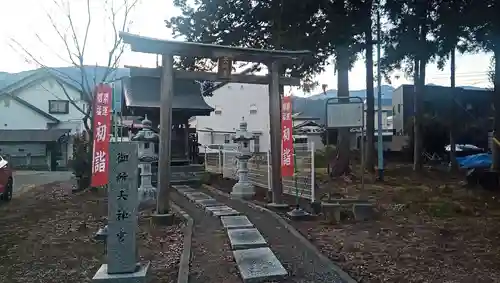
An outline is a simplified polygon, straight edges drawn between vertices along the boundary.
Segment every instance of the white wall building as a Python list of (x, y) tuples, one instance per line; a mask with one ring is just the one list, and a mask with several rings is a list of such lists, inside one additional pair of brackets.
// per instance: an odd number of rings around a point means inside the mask
[[(56, 82), (56, 77), (44, 71), (38, 71), (0, 90), (0, 155), (7, 155), (11, 157), (13, 165), (25, 165), (29, 167), (30, 164), (15, 164), (16, 162), (22, 163), (27, 160), (36, 166), (42, 168), (43, 162), (49, 163), (47, 168), (51, 168), (52, 159), (51, 154), (59, 151), (54, 149), (59, 137), (67, 133), (73, 133), (83, 130), (83, 115), (70, 101), (69, 96), (79, 108), (85, 111), (88, 106), (81, 96), (81, 92), (75, 87), (61, 79)], [(72, 148), (71, 142), (60, 147), (60, 154), (57, 158), (58, 166), (65, 166), (68, 158), (71, 154)], [(66, 94), (58, 81), (65, 86)]]
[(269, 150), (269, 105), (268, 86), (264, 85), (229, 83), (214, 92), (213, 97), (205, 97), (206, 103), (215, 109), (210, 116), (205, 116), (193, 117), (190, 121), (190, 126), (197, 129), (198, 137), (198, 142), (202, 145), (201, 152), (203, 152), (203, 146), (214, 144), (228, 144), (232, 143), (231, 136), (239, 126), (240, 121), (243, 119), (248, 122), (248, 131), (254, 133), (256, 139), (251, 145), (252, 150), (262, 152)]

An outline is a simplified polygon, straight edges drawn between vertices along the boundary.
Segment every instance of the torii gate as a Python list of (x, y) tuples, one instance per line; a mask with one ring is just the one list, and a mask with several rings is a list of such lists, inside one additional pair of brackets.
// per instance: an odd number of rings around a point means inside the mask
[[(159, 180), (157, 200), (157, 217), (162, 218), (169, 216), (170, 174), (171, 170), (170, 155), (171, 140), (170, 135), (172, 119), (172, 105), (174, 85), (174, 79), (188, 79), (204, 81), (218, 81), (253, 84), (269, 84), (270, 122), (271, 164), (271, 172), (272, 206), (283, 206), (282, 197), (281, 156), (281, 123), (280, 110), (281, 106), (280, 85), (289, 85), (296, 86), (300, 85), (300, 78), (280, 77), (280, 63), (300, 60), (310, 55), (310, 51), (293, 51), (256, 49), (177, 41), (157, 39), (121, 32), (120, 36), (125, 44), (129, 44), (132, 51), (145, 53), (162, 55), (162, 66), (158, 68), (133, 68), (129, 71), (131, 76), (136, 75), (161, 77), (160, 122), (159, 173)], [(193, 71), (173, 70), (173, 56), (212, 58), (217, 58), (219, 66), (218, 73)], [(231, 74), (233, 61), (261, 63), (268, 66), (269, 74), (265, 76)]]

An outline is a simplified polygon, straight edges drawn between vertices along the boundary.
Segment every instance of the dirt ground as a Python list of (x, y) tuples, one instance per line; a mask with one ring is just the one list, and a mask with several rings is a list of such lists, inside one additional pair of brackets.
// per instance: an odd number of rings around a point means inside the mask
[[(93, 240), (93, 234), (105, 223), (107, 206), (104, 192), (82, 192), (76, 195), (71, 193), (71, 185), (66, 183), (60, 183), (37, 187), (7, 204), (0, 204), (0, 273), (2, 278), (1, 282), (21, 282), (25, 283), (34, 282), (90, 282), (96, 271), (105, 260), (104, 251), (104, 245)], [(148, 215), (141, 215), (138, 239), (140, 261), (151, 261), (152, 271), (151, 282), (175, 282), (177, 277), (179, 257), (182, 252), (182, 228), (180, 222), (176, 225), (167, 227), (150, 227)]]
[[(377, 183), (368, 175), (364, 192), (360, 189), (359, 180), (354, 179), (330, 181), (327, 176), (319, 176), (317, 181), (320, 187), (320, 192), (325, 202), (329, 194), (332, 198), (361, 197), (371, 199), (376, 203), (377, 211), (375, 220), (363, 222), (355, 222), (348, 218), (337, 224), (330, 223), (320, 216), (309, 221), (291, 223), (324, 253), (359, 282), (431, 282), (439, 283), (500, 282), (500, 209), (499, 194), (478, 189), (465, 189), (462, 185), (463, 178), (450, 176), (445, 172), (425, 169), (424, 174), (415, 175), (409, 166), (393, 166), (387, 169), (384, 183)], [(213, 184), (221, 182), (221, 186), (229, 190), (229, 183), (212, 179)], [(291, 204), (295, 203), (294, 198), (289, 196), (284, 199)], [(257, 196), (255, 201), (266, 201), (265, 197)]]

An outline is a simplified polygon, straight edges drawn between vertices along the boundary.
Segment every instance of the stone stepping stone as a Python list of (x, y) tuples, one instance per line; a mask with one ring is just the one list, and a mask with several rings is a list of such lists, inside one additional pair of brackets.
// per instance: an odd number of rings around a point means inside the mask
[(225, 229), (248, 228), (253, 228), (254, 226), (253, 225), (246, 216), (222, 216), (221, 219), (222, 225), (223, 225)]
[(220, 206), (213, 206), (207, 207), (204, 209), (210, 212), (221, 210), (235, 210), (230, 207), (226, 205), (222, 204), (218, 205)]
[(217, 210), (212, 212), (213, 215), (217, 217), (228, 216), (236, 216), (240, 214), (239, 212), (233, 209), (229, 210)]
[(187, 185), (172, 185), (173, 188), (176, 189), (191, 188)]
[(195, 189), (192, 188), (188, 186), (184, 185), (174, 185), (176, 186), (171, 186), (175, 189), (180, 193), (185, 194), (183, 193), (191, 192), (195, 192)]
[(231, 229), (226, 231), (228, 235), (232, 249), (235, 250), (244, 249), (264, 247), (267, 246), (267, 243), (259, 231), (255, 228), (245, 229)]
[(209, 212), (211, 214), (218, 217), (222, 216), (226, 216), (239, 215), (239, 212), (230, 207), (225, 205), (220, 205), (222, 206), (217, 206), (205, 207), (205, 210)]
[(219, 206), (223, 205), (216, 200), (212, 198), (213, 199), (201, 199), (195, 200), (195, 203), (199, 205), (204, 208), (209, 207)]
[(195, 200), (208, 199), (213, 199), (213, 198), (206, 194), (199, 192), (188, 192), (183, 194), (190, 200), (194, 202)]
[(286, 270), (268, 247), (260, 248), (233, 251), (233, 255), (237, 264), (244, 283), (253, 282), (259, 282), (275, 280), (279, 280), (287, 276), (288, 274)]

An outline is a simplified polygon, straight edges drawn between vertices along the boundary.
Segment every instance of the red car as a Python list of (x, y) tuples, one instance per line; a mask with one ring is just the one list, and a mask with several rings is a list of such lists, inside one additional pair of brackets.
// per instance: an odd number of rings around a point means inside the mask
[(12, 170), (9, 165), (7, 161), (5, 160), (0, 156), (0, 199), (4, 201), (9, 201), (12, 199), (13, 191), (13, 181)]

